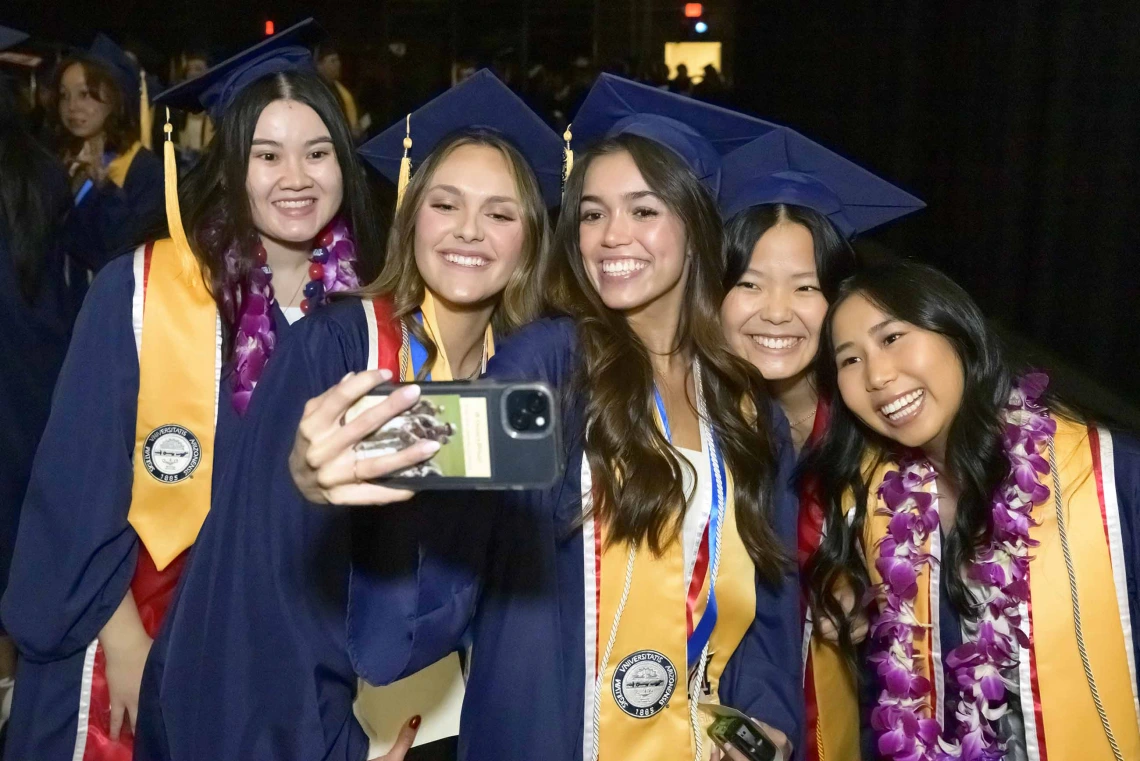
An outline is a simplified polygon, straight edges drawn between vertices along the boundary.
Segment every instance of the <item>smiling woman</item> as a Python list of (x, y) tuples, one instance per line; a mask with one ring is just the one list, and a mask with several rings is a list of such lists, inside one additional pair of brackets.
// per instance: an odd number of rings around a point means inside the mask
[[(180, 211), (171, 155), (165, 196), (170, 238), (152, 241), (104, 266), (87, 295), (54, 396), (54, 409), (36, 457), (3, 608), (4, 621), (24, 656), (6, 748), (16, 756), (51, 760), (129, 758), (138, 720), (142, 672), (193, 543), (213, 504), (212, 488), (263, 370), (289, 324), (286, 311), (299, 302), (316, 306), (328, 291), (340, 291), (373, 274), (380, 251), (362, 175), (336, 101), (314, 72), (304, 71), (308, 55), (291, 30), (181, 86), (185, 106), (208, 106), (221, 130), (200, 165), (184, 180)], [(119, 101), (94, 66), (75, 64), (64, 75), (69, 126), (81, 138), (101, 120), (103, 131), (114, 127)], [(76, 461), (86, 464), (64, 480), (57, 475)], [(161, 208), (163, 196), (160, 183), (148, 199)]]
[[(1138, 598), (1130, 583), (1140, 558), (1140, 445), (1133, 438), (1079, 417), (1048, 391), (1048, 376), (1013, 367), (977, 306), (959, 286), (934, 268), (910, 262), (894, 262), (858, 273), (843, 284), (824, 324), (819, 362), (822, 390), (836, 398), (831, 428), (807, 466), (820, 485), (829, 529), (809, 568), (812, 607), (840, 630), (851, 627), (853, 614), (832, 597), (836, 578), (843, 578), (857, 597), (870, 600), (869, 657), (862, 667), (876, 688), (866, 691), (874, 756), (886, 759), (983, 758), (1136, 758), (1140, 752), (1140, 733), (1135, 706)], [(857, 657), (848, 639), (841, 648), (850, 659)]]

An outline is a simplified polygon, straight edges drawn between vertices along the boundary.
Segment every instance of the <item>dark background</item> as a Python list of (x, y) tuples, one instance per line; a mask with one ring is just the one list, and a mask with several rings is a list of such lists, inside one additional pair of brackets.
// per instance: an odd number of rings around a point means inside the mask
[[(835, 0), (724, 0), (705, 4), (709, 38), (724, 42), (732, 104), (760, 116), (788, 124), (893, 180), (928, 201), (929, 209), (871, 236), (872, 241), (940, 266), (967, 287), (994, 321), (1044, 350), (1084, 379), (1081, 389), (1104, 405), (1140, 402), (1140, 252), (1138, 182), (1140, 178), (1140, 3), (1135, 0), (843, 1)], [(686, 36), (681, 3), (662, 0), (365, 0), (319, 4), (287, 0), (256, 0), (247, 3), (174, 0), (4, 0), (0, 21), (46, 37), (85, 45), (97, 29), (145, 42), (159, 61), (189, 45), (207, 44), (224, 54), (256, 39), (270, 18), (279, 30), (307, 15), (315, 15), (345, 50), (347, 82), (352, 85), (369, 53), (401, 40), (410, 49), (400, 91), (409, 101), (419, 101), (446, 86), (451, 60), (465, 56), (484, 63), (505, 55), (521, 67), (587, 56), (601, 69), (617, 59), (644, 64), (661, 55), (661, 42)]]

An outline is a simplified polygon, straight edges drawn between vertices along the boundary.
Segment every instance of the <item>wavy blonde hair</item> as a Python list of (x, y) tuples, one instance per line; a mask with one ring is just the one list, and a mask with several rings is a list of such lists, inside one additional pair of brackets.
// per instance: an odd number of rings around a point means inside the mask
[(415, 261), (415, 221), (435, 171), (458, 148), (470, 145), (485, 146), (499, 151), (507, 161), (519, 195), (524, 232), (521, 262), (509, 279), (492, 314), (491, 325), (496, 336), (506, 335), (537, 317), (543, 304), (539, 282), (543, 267), (543, 260), (549, 248), (550, 224), (538, 181), (529, 164), (518, 149), (497, 133), (478, 129), (459, 132), (441, 142), (429, 155), (411, 178), (400, 207), (397, 211), (388, 236), (385, 262), (379, 277), (359, 292), (365, 298), (388, 296), (393, 300), (393, 313), (427, 349), (428, 358), (419, 374), (425, 377), (439, 352), (420, 322), (412, 317), (423, 301), (426, 285)]

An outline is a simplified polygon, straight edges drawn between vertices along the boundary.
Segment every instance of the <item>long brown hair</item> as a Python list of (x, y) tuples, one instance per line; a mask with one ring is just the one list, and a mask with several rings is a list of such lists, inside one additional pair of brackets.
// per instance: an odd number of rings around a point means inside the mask
[(595, 510), (606, 524), (609, 543), (645, 541), (658, 554), (678, 533), (686, 507), (681, 458), (659, 429), (654, 418), (654, 374), (649, 353), (621, 312), (607, 308), (587, 275), (580, 248), (578, 211), (589, 166), (600, 156), (624, 152), (630, 155), (647, 183), (684, 225), (691, 259), (677, 339), (677, 350), (700, 361), (709, 419), (733, 477), (738, 531), (761, 577), (774, 582), (788, 559), (772, 528), (775, 468), (774, 447), (769, 431), (767, 390), (759, 371), (730, 351), (720, 325), (719, 309), (723, 296), (722, 228), (714, 199), (697, 177), (670, 151), (646, 138), (624, 135), (598, 143), (579, 159), (569, 177), (555, 237), (556, 260), (552, 264), (552, 307), (576, 319), (583, 362), (574, 387), (586, 397), (586, 452), (592, 471)]
[(500, 135), (486, 130), (473, 129), (457, 133), (439, 143), (412, 176), (389, 233), (384, 267), (378, 278), (361, 291), (363, 297), (389, 296), (393, 301), (393, 313), (426, 348), (428, 355), (420, 374), (428, 373), (437, 356), (437, 348), (420, 323), (412, 317), (423, 301), (426, 286), (415, 262), (415, 221), (435, 171), (455, 149), (470, 145), (486, 146), (499, 151), (508, 162), (519, 196), (524, 232), (522, 260), (511, 276), (491, 317), (492, 329), (497, 336), (505, 335), (534, 319), (538, 314), (541, 301), (539, 283), (541, 260), (548, 247), (549, 221), (539, 185), (532, 169), (518, 149)]
[(132, 106), (128, 101), (117, 80), (103, 64), (87, 58), (75, 57), (63, 60), (56, 69), (52, 99), (52, 123), (56, 141), (62, 149), (64, 157), (70, 159), (77, 155), (82, 147), (83, 140), (74, 136), (66, 127), (59, 115), (60, 90), (64, 73), (75, 64), (84, 72), (85, 83), (92, 98), (109, 106), (110, 112), (103, 126), (104, 144), (107, 149), (119, 153), (130, 148), (139, 138), (137, 105)]

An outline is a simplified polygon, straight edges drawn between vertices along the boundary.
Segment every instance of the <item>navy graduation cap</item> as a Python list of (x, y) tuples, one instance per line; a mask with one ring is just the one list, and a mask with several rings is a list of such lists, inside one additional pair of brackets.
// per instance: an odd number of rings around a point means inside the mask
[[(400, 198), (411, 168), (401, 172), (403, 160), (419, 164), (446, 137), (461, 130), (484, 129), (499, 133), (519, 149), (535, 172), (548, 207), (558, 206), (561, 198), (563, 147), (558, 135), (532, 110), (488, 69), (483, 69), (437, 97), (361, 146), (358, 151), (365, 160), (397, 185)], [(405, 152), (405, 141), (408, 137), (412, 143)]]
[(848, 160), (790, 129), (782, 127), (743, 146), (726, 157), (721, 199), (722, 211), (726, 219), (755, 205), (782, 203), (804, 206), (827, 216), (840, 233), (848, 238), (926, 207), (922, 201)]
[(715, 195), (719, 193), (722, 180), (722, 164), (724, 155), (758, 138), (779, 129), (777, 125), (724, 108), (608, 74), (602, 74), (596, 81), (574, 118), (571, 129), (575, 146), (586, 146), (596, 140), (630, 134), (653, 140), (676, 152)]
[(87, 57), (96, 61), (106, 67), (115, 80), (127, 102), (132, 104), (138, 103), (141, 96), (140, 83), (141, 69), (129, 55), (108, 36), (98, 32), (91, 46), (86, 52)]
[(247, 49), (216, 65), (200, 76), (167, 89), (155, 99), (154, 103), (190, 111), (205, 110), (216, 124), (240, 91), (265, 75), (301, 69), (315, 69), (308, 45), (323, 36), (323, 31), (311, 17)]
[(28, 39), (29, 35), (24, 32), (0, 25), (0, 51), (6, 50), (19, 44)]

